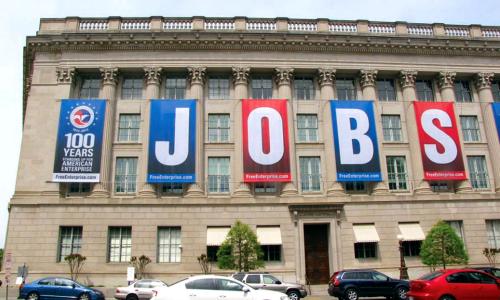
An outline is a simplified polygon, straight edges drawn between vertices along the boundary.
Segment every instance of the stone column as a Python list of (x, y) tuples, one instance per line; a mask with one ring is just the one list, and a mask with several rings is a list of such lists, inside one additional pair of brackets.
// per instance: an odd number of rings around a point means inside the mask
[(413, 103), (416, 99), (416, 95), (415, 82), (417, 74), (417, 71), (408, 70), (400, 71), (400, 83), (403, 93), (403, 99), (405, 107), (406, 118), (407, 122), (408, 138), (409, 143), (412, 169), (412, 178), (409, 179), (413, 182), (414, 192), (418, 194), (425, 194), (432, 193), (428, 182), (424, 180), (424, 174), (418, 133), (414, 108)]
[(100, 182), (95, 185), (92, 192), (91, 197), (109, 197), (112, 186), (111, 170), (112, 166), (112, 147), (114, 138), (116, 95), (116, 89), (118, 78), (118, 68), (110, 67), (106, 68), (100, 68), (100, 72), (102, 77), (102, 88), (100, 98), (107, 100), (106, 115), (104, 126), (101, 160)]
[(204, 96), (203, 89), (206, 76), (206, 67), (195, 66), (197, 67), (188, 67), (188, 79), (190, 83), (190, 94), (191, 98), (196, 99), (197, 103), (196, 122), (197, 126), (196, 133), (196, 168), (195, 166), (196, 174), (196, 183), (192, 183), (189, 187), (187, 191), (186, 197), (200, 197), (204, 196), (204, 187), (205, 181), (204, 172), (205, 168), (204, 161), (205, 150), (204, 143)]
[(494, 76), (494, 73), (477, 73), (475, 79), (475, 84), (479, 94), (479, 100), (482, 113), (486, 138), (487, 138), (488, 146), (493, 173), (490, 177), (494, 179), (489, 181), (493, 183), (495, 192), (500, 192), (500, 159), (498, 159), (498, 155), (500, 152), (500, 145), (494, 117), (492, 109), (493, 97), (491, 89), (491, 82)]
[(292, 96), (291, 83), (293, 79), (293, 68), (276, 68), (274, 78), (278, 87), (278, 98), (283, 99), (287, 99), (288, 128), (289, 130), (289, 149), (290, 161), (291, 181), (286, 183), (283, 188), (281, 194), (283, 196), (292, 196), (297, 194), (297, 164), (295, 146), (296, 148), (295, 139), (295, 127), (294, 123), (295, 117), (293, 107), (291, 100)]
[[(455, 97), (454, 88), (454, 84), (456, 73), (454, 72), (439, 72), (438, 83), (441, 95), (442, 101), (445, 102), (452, 102), (456, 101)], [(469, 180), (465, 180), (463, 181), (459, 181), (456, 185), (456, 189), (457, 193), (461, 193), (472, 192), (472, 188)], [(460, 141), (460, 146), (462, 150), (462, 157), (464, 149), (463, 138), (461, 130), (459, 130), (457, 125), (457, 129)], [(458, 125), (459, 120), (458, 116), (456, 116), (456, 121)], [(466, 163), (466, 158), (462, 160)], [(467, 166), (464, 167), (467, 169)]]
[(320, 100), (325, 102), (322, 104), (323, 110), (323, 126), (324, 138), (325, 156), (326, 174), (325, 178), (326, 182), (326, 188), (327, 196), (344, 196), (346, 195), (341, 184), (336, 181), (336, 160), (334, 150), (333, 133), (331, 113), (330, 105), (328, 100), (334, 99), (334, 84), (336, 76), (336, 70), (332, 68), (323, 68), (318, 70), (318, 80), (320, 87)]
[(233, 164), (235, 177), (234, 192), (234, 197), (250, 197), (251, 195), (249, 185), (244, 182), (243, 173), (243, 150), (242, 146), (243, 142), (242, 123), (242, 108), (241, 99), (248, 98), (248, 85), (250, 68), (242, 66), (232, 67), (233, 83), (234, 85), (236, 102), (234, 114), (234, 124), (233, 132), (235, 148), (235, 157), (237, 158)]
[(162, 68), (158, 67), (145, 67), (144, 70), (145, 74), (146, 92), (145, 98), (146, 100), (146, 104), (141, 116), (142, 122), (140, 131), (144, 134), (141, 135), (142, 149), (142, 158), (141, 171), (139, 175), (140, 184), (142, 185), (139, 194), (140, 197), (153, 197), (156, 195), (155, 188), (152, 184), (147, 183), (148, 163), (149, 133), (150, 121), (150, 104), (152, 99), (156, 99), (159, 97), (160, 89)]
[(388, 194), (389, 192), (387, 184), (388, 180), (386, 158), (383, 152), (383, 145), (382, 143), (383, 137), (381, 120), (379, 103), (374, 101), (376, 98), (376, 87), (375, 89), (376, 78), (378, 71), (376, 70), (360, 70), (360, 81), (364, 100), (373, 100), (374, 107), (375, 111), (376, 120), (375, 125), (376, 123), (377, 143), (378, 143), (380, 167), (383, 180), (384, 181), (376, 182), (375, 186), (373, 190), (373, 194), (376, 195)]

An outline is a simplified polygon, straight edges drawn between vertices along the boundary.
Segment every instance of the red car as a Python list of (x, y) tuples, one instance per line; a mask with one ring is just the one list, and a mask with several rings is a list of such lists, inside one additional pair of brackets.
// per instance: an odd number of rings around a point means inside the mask
[(417, 280), (410, 281), (410, 290), (407, 294), (410, 300), (464, 300), (479, 299), (484, 300), (493, 299), (497, 300), (500, 299), (500, 280), (482, 271), (471, 269), (459, 269), (451, 270), (452, 269), (433, 272), (423, 276)]

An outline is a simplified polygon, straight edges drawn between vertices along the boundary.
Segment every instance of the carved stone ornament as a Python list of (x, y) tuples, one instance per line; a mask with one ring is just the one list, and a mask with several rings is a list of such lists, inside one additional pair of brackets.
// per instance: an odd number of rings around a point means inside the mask
[(161, 76), (162, 68), (160, 67), (146, 67), (144, 68), (145, 76), (145, 80), (147, 85), (159, 85), (161, 82)]
[(232, 67), (232, 69), (233, 81), (235, 85), (238, 84), (248, 84), (249, 78), (250, 68), (248, 67), (236, 66), (238, 67)]
[(375, 86), (375, 84), (378, 72), (377, 70), (361, 70), (360, 73), (361, 82), (360, 82), (362, 87)]
[(100, 68), (101, 75), (103, 80), (103, 85), (116, 85), (118, 81), (118, 68), (110, 67), (112, 68)]
[(479, 90), (487, 88), (491, 88), (492, 81), (494, 77), (495, 73), (479, 72), (481, 73), (477, 73), (474, 79), (474, 83), (475, 83), (477, 89)]
[(400, 84), (402, 88), (409, 87), (415, 87), (415, 83), (417, 74), (419, 72), (412, 70), (402, 70), (400, 73)]
[(287, 85), (291, 84), (293, 77), (293, 73), (294, 69), (292, 68), (276, 68), (275, 70), (275, 74), (274, 78), (279, 87), (279, 85)]
[(73, 81), (75, 73), (75, 68), (71, 67), (64, 68), (62, 67), (58, 67), (56, 70), (57, 82), (60, 84), (71, 84)]
[(440, 89), (449, 88), (453, 88), (454, 86), (455, 79), (456, 75), (456, 72), (440, 72), (439, 75), (438, 79), (438, 84)]
[(188, 67), (188, 78), (190, 82), (190, 84), (203, 84), (206, 78), (206, 67)]
[(333, 69), (322, 68), (318, 70), (318, 79), (320, 86), (329, 85), (333, 85), (335, 81), (336, 77), (336, 71), (337, 70)]

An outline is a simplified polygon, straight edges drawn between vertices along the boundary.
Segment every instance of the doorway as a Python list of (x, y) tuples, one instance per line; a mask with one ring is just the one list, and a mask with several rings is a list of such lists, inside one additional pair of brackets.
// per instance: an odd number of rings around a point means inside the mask
[(304, 243), (305, 255), (306, 277), (310, 284), (327, 284), (330, 278), (329, 261), (329, 224), (304, 224)]

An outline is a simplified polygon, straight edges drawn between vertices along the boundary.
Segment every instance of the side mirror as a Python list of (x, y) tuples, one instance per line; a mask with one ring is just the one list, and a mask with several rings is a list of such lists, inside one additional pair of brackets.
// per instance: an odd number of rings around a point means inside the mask
[(76, 288), (76, 284), (74, 282), (72, 285), (73, 290), (74, 289)]
[(247, 287), (243, 287), (242, 291), (245, 293), (247, 293), (251, 290)]
[(282, 284), (282, 282), (278, 280), (274, 282), (276, 283), (274, 284), (278, 284), (278, 285)]

